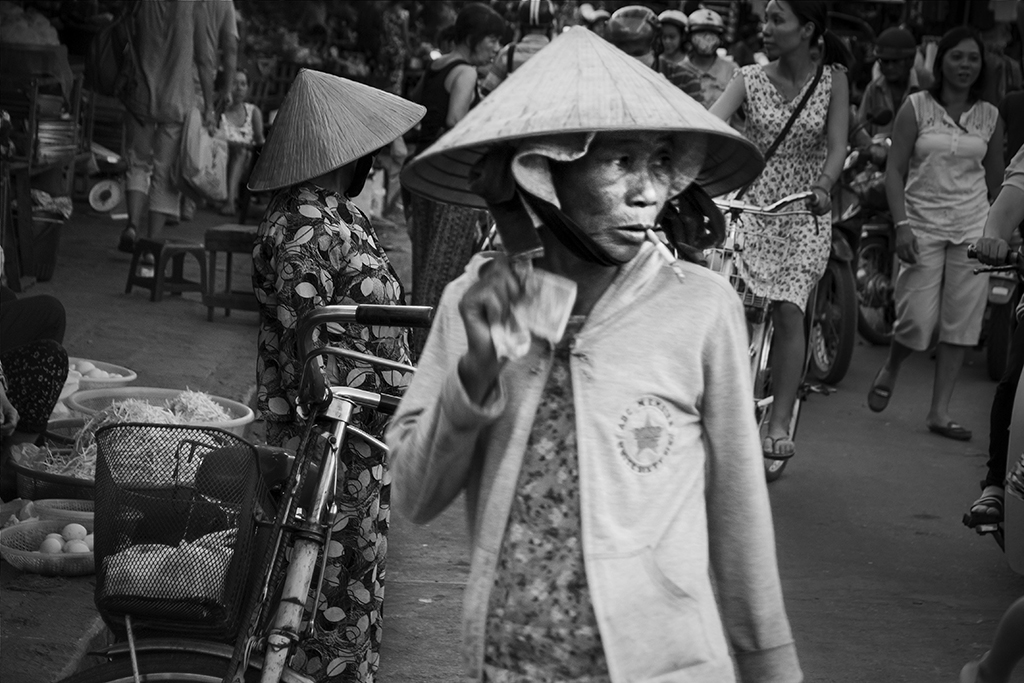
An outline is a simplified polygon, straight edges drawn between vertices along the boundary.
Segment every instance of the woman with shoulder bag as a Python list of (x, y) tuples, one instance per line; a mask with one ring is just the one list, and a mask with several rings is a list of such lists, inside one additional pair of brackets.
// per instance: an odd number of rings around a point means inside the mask
[[(827, 6), (819, 0), (772, 0), (767, 6), (764, 33), (765, 48), (772, 60), (769, 64), (741, 67), (710, 111), (726, 121), (742, 107), (747, 119), (745, 133), (764, 153), (767, 165), (762, 175), (745, 189), (751, 203), (765, 205), (793, 193), (810, 190), (815, 194), (808, 205), (818, 218), (803, 216), (747, 218), (760, 224), (756, 232), (763, 240), (747, 240), (748, 262), (767, 262), (772, 288), (764, 293), (754, 286), (755, 293), (771, 297), (775, 335), (771, 356), (775, 398), (767, 435), (762, 445), (765, 458), (789, 459), (796, 451), (788, 428), (802, 373), (805, 353), (804, 312), (810, 293), (826, 268), (831, 242), (830, 189), (840, 174), (845, 155), (849, 113), (849, 97), (846, 70), (850, 55), (837, 36), (827, 29)], [(816, 61), (813, 50), (821, 51), (821, 62)], [(785, 253), (777, 253), (779, 244), (786, 244)]]

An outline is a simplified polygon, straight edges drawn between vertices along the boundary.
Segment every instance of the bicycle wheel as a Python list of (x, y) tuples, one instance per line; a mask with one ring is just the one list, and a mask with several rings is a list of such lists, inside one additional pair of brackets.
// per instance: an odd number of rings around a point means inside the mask
[[(137, 659), (141, 680), (145, 682), (179, 683), (220, 683), (227, 672), (229, 661), (225, 658), (212, 655), (189, 652), (143, 652), (138, 654)], [(124, 655), (110, 661), (82, 671), (64, 679), (61, 683), (134, 683), (132, 662), (130, 656)], [(246, 683), (256, 683), (259, 679), (259, 672), (250, 667), (246, 674)]]
[[(773, 326), (769, 315), (764, 323), (752, 329), (752, 348), (756, 349), (752, 356), (752, 365), (754, 388), (755, 417), (762, 442), (767, 435), (768, 425), (772, 413), (773, 401), (773, 391), (771, 375), (770, 354), (773, 337)], [(780, 477), (788, 461), (764, 458), (763, 463), (767, 482), (772, 482)]]
[(826, 384), (837, 384), (845, 375), (851, 362), (856, 334), (856, 312), (858, 308), (855, 282), (849, 264), (830, 259), (818, 286), (818, 293), (815, 301), (810, 336), (810, 373), (812, 377)]
[(873, 236), (863, 239), (859, 250), (856, 282), (858, 305), (857, 328), (863, 338), (872, 345), (887, 345), (891, 343), (895, 319), (893, 258), (889, 250), (888, 241), (882, 237)]

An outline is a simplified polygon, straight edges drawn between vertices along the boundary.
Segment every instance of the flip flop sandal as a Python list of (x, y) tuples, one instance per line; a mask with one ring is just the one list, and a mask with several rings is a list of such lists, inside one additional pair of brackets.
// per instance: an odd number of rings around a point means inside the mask
[(954, 440), (963, 441), (970, 441), (973, 435), (972, 431), (950, 420), (946, 425), (928, 425), (929, 431)]
[[(795, 455), (795, 443), (787, 436), (782, 437), (765, 437), (762, 442), (763, 458), (773, 460), (787, 460), (791, 458)], [(782, 443), (788, 442), (792, 447), (791, 452), (780, 452), (778, 446)]]
[[(981, 496), (971, 504), (969, 512), (970, 521), (973, 525), (998, 523), (1003, 520), (1004, 496), (1000, 494), (983, 492)], [(998, 510), (994, 513), (990, 512), (983, 512), (985, 508)]]
[(137, 236), (135, 226), (128, 225), (121, 234), (120, 237), (117, 248), (119, 251), (131, 254), (134, 250)]
[(883, 370), (879, 370), (869, 391), (867, 400), (869, 408), (874, 412), (881, 412), (885, 410), (888, 404), (892, 394), (892, 387), (883, 385), (878, 382), (878, 378)]

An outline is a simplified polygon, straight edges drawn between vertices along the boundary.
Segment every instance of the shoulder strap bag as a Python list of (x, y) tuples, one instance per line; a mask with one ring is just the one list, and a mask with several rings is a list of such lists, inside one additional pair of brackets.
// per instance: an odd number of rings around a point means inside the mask
[[(763, 156), (766, 163), (771, 159), (787, 135), (805, 107), (810, 97), (815, 90), (823, 74), (824, 64), (818, 66), (813, 81), (805, 92), (801, 100), (790, 116), (785, 125)], [(742, 188), (734, 198), (738, 200), (745, 195), (752, 183), (750, 183)]]

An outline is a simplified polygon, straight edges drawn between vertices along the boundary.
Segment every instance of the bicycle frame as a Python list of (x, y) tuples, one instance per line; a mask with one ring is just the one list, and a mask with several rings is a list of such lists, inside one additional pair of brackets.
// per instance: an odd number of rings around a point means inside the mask
[[(210, 655), (230, 661), (225, 681), (244, 683), (247, 669), (261, 669), (261, 683), (311, 683), (310, 679), (286, 665), (294, 646), (303, 636), (301, 628), (308, 597), (318, 567), (317, 603), (320, 597), (327, 554), (323, 552), (336, 511), (337, 476), (346, 439), (352, 434), (386, 453), (387, 445), (350, 423), (357, 406), (392, 413), (399, 403), (399, 398), (345, 386), (328, 387), (322, 371), (308, 372), (322, 356), (337, 356), (388, 369), (414, 373), (414, 367), (342, 348), (327, 347), (313, 348), (316, 329), (330, 323), (409, 327), (430, 325), (432, 308), (416, 306), (346, 306), (326, 306), (304, 317), (298, 326), (299, 350), (305, 362), (301, 383), (310, 387), (300, 391), (299, 417), (307, 421), (307, 431), (291, 468), (273, 528), (273, 539), (265, 557), (258, 559), (262, 578), (247, 598), (243, 620), (234, 646), (219, 642), (185, 638), (158, 637), (135, 640), (128, 617), (128, 640), (96, 652), (109, 658), (131, 656), (136, 681), (141, 680), (135, 663), (137, 653), (148, 652), (190, 653)], [(302, 499), (303, 485), (313, 463), (320, 465), (311, 497)], [(322, 459), (312, 457), (311, 439), (322, 433), (328, 436)], [(284, 550), (289, 535), (294, 539), (290, 558), (285, 567)], [(279, 585), (281, 598), (273, 602), (270, 598)], [(318, 423), (329, 423), (328, 429), (318, 431)], [(266, 648), (262, 654), (257, 651), (262, 640)], [(273, 616), (268, 627), (263, 627), (267, 616)], [(313, 630), (313, 615), (309, 618), (309, 630)]]

